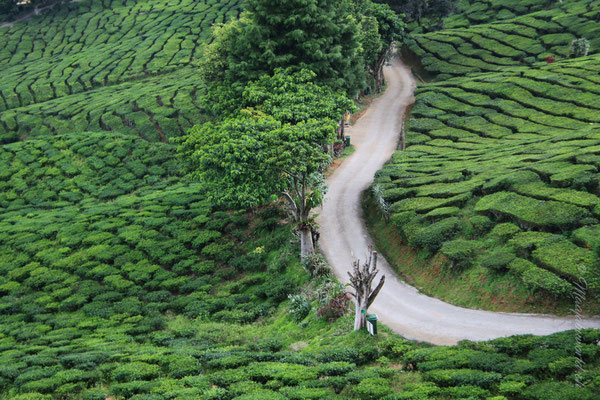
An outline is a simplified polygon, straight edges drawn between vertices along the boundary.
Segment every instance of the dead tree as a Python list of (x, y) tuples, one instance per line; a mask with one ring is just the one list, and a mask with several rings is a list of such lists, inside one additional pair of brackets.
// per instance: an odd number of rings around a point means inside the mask
[(376, 269), (378, 253), (369, 246), (369, 252), (368, 261), (361, 266), (359, 260), (353, 261), (353, 274), (348, 272), (351, 284), (355, 291), (354, 293), (349, 293), (355, 298), (355, 317), (354, 330), (359, 330), (365, 327), (366, 323), (366, 315), (368, 307), (371, 305), (383, 286), (385, 279), (385, 275), (383, 275), (375, 289), (371, 291), (371, 286), (375, 277), (379, 271)]

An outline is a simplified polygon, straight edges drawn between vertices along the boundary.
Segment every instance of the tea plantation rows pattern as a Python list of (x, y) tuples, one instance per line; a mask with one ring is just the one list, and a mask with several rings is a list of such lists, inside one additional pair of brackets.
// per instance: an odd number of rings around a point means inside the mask
[[(0, 142), (16, 141), (31, 130), (33, 134), (52, 132), (63, 133), (73, 129), (57, 120), (75, 119), (76, 130), (107, 130), (130, 131), (132, 125), (141, 126), (136, 133), (149, 140), (165, 140), (166, 136), (181, 135), (188, 126), (188, 121), (180, 125), (184, 119), (197, 121), (197, 111), (192, 103), (199, 84), (191, 69), (180, 71), (200, 56), (201, 43), (208, 39), (211, 25), (240, 15), (240, 1), (234, 0), (225, 2), (213, 0), (199, 1), (112, 1), (90, 0), (63, 4), (60, 8), (9, 28), (0, 29), (0, 72), (3, 78), (0, 87)], [(139, 116), (138, 121), (100, 124), (97, 116), (88, 117), (89, 111), (108, 113), (106, 119), (121, 119), (114, 113), (124, 114), (145, 106), (140, 112), (148, 114), (161, 107), (161, 100), (176, 110), (167, 112), (156, 110), (165, 119), (162, 123), (147, 116)], [(45, 120), (48, 115), (55, 117), (55, 121)], [(174, 105), (168, 102), (178, 96)], [(65, 114), (64, 109), (76, 107)], [(185, 116), (178, 119), (179, 112)]]
[(406, 151), (396, 152), (391, 160), (378, 174), (376, 182), (382, 187), (385, 200), (391, 204), (392, 219), (410, 243), (435, 253), (439, 250), (449, 258), (452, 265), (464, 268), (474, 263), (502, 273), (510, 270), (533, 289), (544, 289), (557, 296), (571, 294), (573, 283), (584, 277), (594, 290), (600, 289), (599, 249), (600, 191), (598, 169), (600, 165), (600, 55), (552, 64), (538, 69), (522, 68), (518, 71), (482, 74), (423, 85), (418, 88), (407, 135), (409, 146)]
[(597, 19), (600, 8), (600, 1), (596, 0), (567, 1), (561, 5), (557, 2), (553, 3), (554, 8), (500, 22), (454, 29), (450, 29), (419, 35), (413, 35), (408, 47), (413, 52), (420, 57), (424, 70), (433, 75), (438, 75), (439, 79), (479, 72), (497, 71), (512, 66), (542, 62), (548, 57), (553, 57), (557, 60), (569, 57), (571, 42), (577, 38), (587, 38), (590, 42), (590, 54), (600, 52), (600, 23)]
[(166, 141), (171, 137), (182, 135), (196, 123), (201, 123), (203, 119), (203, 110), (198, 104), (200, 94), (197, 73), (193, 68), (186, 67), (168, 74), (96, 89), (43, 102), (0, 112), (0, 143), (8, 143), (42, 135), (57, 134), (75, 131), (107, 131), (124, 133), (150, 141)]
[[(568, 12), (575, 7), (581, 7), (581, 4), (586, 5), (591, 1), (567, 0), (562, 2), (551, 0), (459, 0), (456, 4), (457, 11), (452, 15), (444, 19), (444, 27), (448, 29), (453, 28), (463, 28), (475, 25), (483, 24), (493, 21), (501, 21), (511, 19), (523, 15), (530, 14), (535, 12), (557, 7)], [(572, 4), (575, 2), (579, 3), (576, 5)]]
[[(213, 211), (197, 183), (187, 183), (177, 175), (173, 146), (151, 143), (119, 134), (83, 133), (5, 145), (0, 154), (3, 175), (0, 223), (0, 292), (3, 323), (0, 329), (7, 332), (20, 325), (24, 335), (34, 335), (42, 321), (75, 312), (90, 318), (111, 318), (115, 313), (123, 318), (158, 315), (170, 310), (193, 318), (210, 314), (212, 319), (241, 323), (252, 321), (283, 299), (295, 285), (285, 274), (286, 259), (272, 263), (280, 274), (266, 284), (265, 258), (278, 238), (268, 239), (273, 235), (287, 234), (278, 227), (278, 210), (265, 209), (263, 221), (249, 230), (246, 215)], [(260, 236), (264, 252), (255, 252), (254, 235)], [(244, 279), (236, 279), (243, 272)]]

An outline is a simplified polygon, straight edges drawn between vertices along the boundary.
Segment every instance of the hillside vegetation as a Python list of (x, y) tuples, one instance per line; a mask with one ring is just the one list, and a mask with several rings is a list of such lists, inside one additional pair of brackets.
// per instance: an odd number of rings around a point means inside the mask
[[(529, 14), (536, 1), (523, 8), (517, 17), (497, 22), (410, 36), (408, 46), (422, 57), (423, 68), (436, 75), (436, 80), (419, 86), (406, 130), (407, 149), (396, 152), (376, 178), (377, 193), (389, 206), (391, 222), (410, 246), (424, 249), (427, 256), (443, 254), (445, 269), (479, 287), (505, 274), (540, 296), (569, 299), (576, 285), (584, 280), (593, 294), (600, 291), (599, 245), (600, 191), (598, 169), (600, 134), (599, 50), (597, 39), (600, 26), (595, 20), (598, 1), (567, 1), (560, 3), (537, 2), (543, 10)], [(475, 15), (489, 15), (516, 6), (515, 1), (476, 2), (463, 13), (447, 18), (450, 26), (464, 20), (476, 21)], [(590, 56), (565, 59), (572, 39), (582, 36), (590, 38)], [(555, 62), (542, 61), (551, 54), (556, 55)]]
[(0, 72), (3, 78), (0, 84), (0, 142), (4, 143), (42, 134), (58, 134), (73, 131), (109, 131), (122, 132), (155, 141), (181, 135), (194, 124), (202, 121), (202, 111), (195, 102), (200, 84), (193, 64), (201, 56), (201, 44), (209, 38), (211, 25), (240, 15), (240, 1), (111, 1), (85, 0), (65, 3), (48, 13), (10, 27), (0, 28)]
[[(381, 325), (378, 337), (351, 331), (352, 315), (344, 314), (343, 287), (328, 275), (327, 265), (303, 266), (300, 262), (298, 232), (278, 204), (261, 205), (245, 212), (216, 207), (205, 185), (188, 179), (175, 145), (168, 140), (188, 133), (193, 125), (204, 121), (203, 88), (196, 65), (202, 44), (211, 39), (209, 26), (240, 16), (242, 1), (142, 0), (83, 0), (59, 4), (47, 13), (0, 30), (0, 350), (0, 398), (10, 400), (76, 399), (81, 400), (212, 400), (399, 399), (592, 400), (600, 396), (599, 331), (585, 330), (542, 337), (524, 336), (438, 348), (402, 339)], [(508, 183), (498, 191), (422, 188), (425, 197), (436, 198), (439, 189), (466, 198), (436, 212), (444, 225), (443, 213), (478, 214), (481, 227), (496, 224), (495, 212), (510, 218), (501, 201), (492, 196), (480, 205), (473, 200), (484, 195), (527, 196), (536, 205), (552, 201), (552, 219), (540, 240), (524, 246), (515, 262), (553, 261), (555, 252), (566, 256), (579, 241), (544, 237), (564, 228), (599, 247), (591, 221), (598, 215), (592, 192), (596, 181), (591, 169), (598, 161), (584, 152), (599, 132), (588, 120), (596, 118), (586, 105), (542, 121), (544, 104), (530, 107), (537, 118), (507, 134), (526, 147), (529, 168), (522, 168), (510, 157), (502, 158), (504, 171), (520, 168), (541, 178), (521, 181), (523, 190), (512, 193)], [(243, 115), (257, 115), (278, 128), (286, 118), (285, 132), (303, 132), (304, 121), (320, 113), (335, 114), (348, 103), (310, 81), (306, 72), (291, 76), (281, 72), (246, 87)], [(445, 162), (455, 178), (460, 160), (491, 160), (473, 146), (463, 157), (456, 146), (416, 128), (408, 134), (412, 143), (422, 148), (396, 156), (399, 164), (413, 164), (419, 177)], [(431, 102), (480, 102), (481, 111), (490, 108), (484, 95), (462, 100), (471, 90), (458, 80), (436, 83), (446, 94), (430, 89)], [(453, 143), (511, 149), (500, 145), (503, 129), (488, 138), (473, 123), (461, 129), (472, 139)], [(592, 85), (581, 71), (596, 68), (591, 58), (571, 64), (572, 82), (560, 90)], [(432, 104), (415, 106), (415, 124), (419, 106), (426, 120), (443, 127), (452, 123)], [(223, 126), (240, 135), (251, 117), (207, 125), (205, 131)], [(389, 169), (380, 175), (380, 184), (393, 193), (399, 178)], [(574, 270), (559, 271), (552, 277), (568, 289)], [(527, 184), (547, 187), (547, 198), (531, 197)], [(504, 226), (510, 232), (539, 223), (518, 213), (520, 227)], [(496, 79), (512, 78), (512, 86), (530, 78), (513, 71)], [(258, 153), (246, 135), (243, 162)], [(556, 86), (550, 77), (558, 63), (535, 75)], [(472, 167), (472, 179), (479, 183), (487, 174)], [(568, 162), (567, 176), (558, 176), (551, 171)], [(570, 184), (574, 189), (552, 187), (552, 179)], [(567, 120), (579, 124), (576, 129), (560, 125)], [(365, 18), (363, 22), (375, 32), (373, 19)], [(548, 167), (544, 175), (531, 167)], [(575, 153), (575, 160), (556, 156)], [(548, 163), (535, 163), (548, 154)], [(333, 133), (326, 122), (321, 130)], [(557, 139), (569, 137), (568, 145)]]
[[(600, 24), (598, 20), (599, 0), (574, 0), (561, 3), (540, 1), (523, 2), (497, 1), (489, 3), (476, 2), (463, 13), (448, 18), (445, 22), (446, 29), (429, 33), (412, 35), (408, 42), (408, 49), (419, 57), (424, 70), (431, 74), (436, 75), (438, 80), (473, 73), (506, 70), (514, 66), (535, 64), (553, 56), (556, 61), (570, 57), (570, 45), (574, 39), (585, 38), (590, 41), (589, 55), (600, 52)], [(530, 3), (531, 8), (544, 10), (503, 19), (508, 13), (501, 11), (513, 8), (524, 11), (529, 9), (525, 3)]]

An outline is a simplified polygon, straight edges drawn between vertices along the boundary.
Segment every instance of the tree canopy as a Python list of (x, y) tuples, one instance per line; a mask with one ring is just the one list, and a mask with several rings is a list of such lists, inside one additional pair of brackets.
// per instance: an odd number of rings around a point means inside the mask
[[(205, 47), (203, 57), (200, 63), (200, 74), (209, 89), (219, 94), (209, 95), (207, 108), (217, 113), (223, 110), (212, 110), (216, 103), (227, 108), (239, 97), (241, 88), (265, 74), (270, 75), (280, 68), (295, 72), (305, 69), (315, 72), (315, 83), (337, 90), (342, 90), (352, 97), (365, 87), (365, 73), (375, 66), (392, 41), (401, 33), (403, 27), (401, 19), (385, 5), (375, 4), (368, 0), (299, 0), (291, 1), (249, 0), (246, 4), (246, 10), (239, 19), (215, 27), (213, 31), (213, 41)], [(233, 100), (224, 102), (217, 99), (224, 97)]]
[(303, 70), (293, 73), (288, 70), (277, 69), (273, 76), (264, 75), (257, 80), (246, 85), (237, 101), (236, 109), (219, 121), (195, 126), (187, 137), (180, 139), (179, 153), (186, 159), (192, 176), (205, 184), (213, 202), (230, 207), (254, 207), (281, 197), (285, 200), (291, 217), (298, 225), (301, 235), (302, 253), (307, 254), (313, 250), (310, 235), (310, 210), (321, 203), (324, 188), (322, 173), (332, 159), (323, 149), (333, 141), (338, 120), (346, 110), (354, 110), (354, 105), (347, 97), (315, 82), (316, 74), (310, 71)]

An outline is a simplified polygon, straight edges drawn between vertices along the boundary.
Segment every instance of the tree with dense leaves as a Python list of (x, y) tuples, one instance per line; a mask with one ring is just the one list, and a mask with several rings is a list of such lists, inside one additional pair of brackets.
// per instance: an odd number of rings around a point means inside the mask
[(375, 92), (379, 92), (383, 81), (383, 65), (389, 54), (393, 43), (402, 36), (404, 29), (404, 24), (400, 16), (390, 9), (389, 5), (373, 3), (369, 0), (355, 0), (355, 13), (361, 24), (360, 40), (366, 65), (367, 79), (373, 78), (375, 85)]
[(291, 69), (295, 71), (306, 69), (313, 71), (317, 77), (317, 83), (327, 86), (335, 90), (343, 90), (352, 97), (364, 87), (364, 64), (359, 38), (359, 24), (353, 15), (350, 0), (335, 1), (331, 0), (249, 0), (245, 6), (246, 10), (239, 19), (217, 27), (213, 32), (214, 40), (205, 47), (203, 59), (200, 63), (201, 76), (208, 89), (222, 92), (224, 88), (238, 94), (247, 83), (256, 79), (265, 74), (271, 75), (278, 68)]
[(240, 108), (254, 108), (274, 117), (279, 121), (293, 124), (311, 119), (323, 120), (327, 123), (340, 120), (346, 111), (354, 111), (356, 108), (353, 102), (341, 92), (336, 92), (328, 87), (317, 84), (317, 76), (313, 71), (303, 70), (292, 73), (290, 69), (286, 70), (277, 69), (272, 76), (264, 75), (257, 80), (248, 84), (244, 90), (241, 97)]
[(244, 110), (237, 115), (216, 123), (209, 123), (195, 126), (179, 147), (179, 151), (189, 163), (192, 177), (204, 183), (208, 189), (210, 199), (217, 204), (236, 207), (251, 207), (267, 203), (281, 196), (285, 201), (291, 216), (297, 225), (301, 239), (301, 256), (306, 256), (314, 251), (311, 235), (310, 211), (321, 203), (324, 187), (322, 173), (331, 159), (322, 149), (323, 145), (331, 142), (335, 124), (324, 124), (322, 120), (311, 119), (294, 124), (281, 122), (263, 113)]
[(324, 187), (322, 172), (331, 159), (322, 149), (332, 142), (337, 122), (347, 109), (354, 110), (354, 104), (342, 93), (317, 84), (315, 72), (304, 70), (294, 72), (278, 69), (273, 76), (264, 76), (246, 85), (238, 99), (234, 110), (220, 122), (195, 126), (187, 137), (181, 139), (180, 154), (187, 160), (192, 176), (206, 183), (215, 203), (235, 207), (249, 207), (256, 206), (280, 197), (285, 200), (291, 217), (300, 230), (302, 255), (306, 255), (313, 251), (310, 211), (321, 203)]

